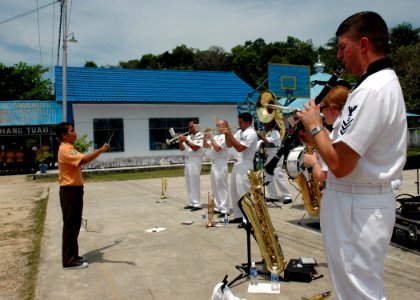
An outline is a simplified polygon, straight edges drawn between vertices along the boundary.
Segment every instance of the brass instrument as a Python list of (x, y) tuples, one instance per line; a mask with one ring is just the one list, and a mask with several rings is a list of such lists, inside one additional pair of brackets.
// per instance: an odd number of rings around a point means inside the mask
[[(304, 172), (301, 172), (294, 180), (299, 186), (302, 197), (304, 202), (304, 206), (307, 212), (310, 216), (314, 218), (318, 218), (320, 213), (320, 203), (322, 195), (319, 183), (313, 174), (312, 168), (308, 167), (308, 179), (305, 177)], [(313, 147), (307, 145), (306, 150), (306, 154), (313, 154)]]
[(263, 191), (264, 188), (263, 183), (263, 175), (261, 170), (256, 172), (249, 170), (247, 174), (250, 181), (252, 198), (251, 197), (250, 192), (244, 195), (241, 200), (243, 209), (245, 211), (253, 230), (253, 234), (260, 249), (266, 270), (270, 272), (273, 270), (273, 266), (276, 264), (280, 273), (286, 268), (286, 261), (279, 243), (277, 234), (274, 229), (265, 201)]
[(166, 139), (166, 144), (169, 145), (173, 143), (177, 143), (179, 142), (179, 138), (180, 136), (184, 136), (189, 134), (189, 132), (184, 132), (186, 133), (183, 133), (173, 137), (174, 138), (168, 139)]
[(212, 194), (211, 196), (209, 191), (208, 196), (208, 220), (207, 227), (215, 227), (213, 220), (214, 212), (214, 198)]
[[(178, 143), (179, 141), (179, 137), (181, 136), (185, 136), (190, 134), (190, 132), (188, 131), (181, 134), (176, 134), (173, 128), (171, 127), (169, 130), (169, 132), (172, 137), (171, 139), (166, 139), (166, 144), (169, 145), (173, 143)], [(197, 132), (199, 132), (200, 129), (199, 124), (193, 124), (194, 127)]]
[(164, 177), (163, 176), (161, 183), (161, 197), (159, 198), (164, 199), (166, 198), (167, 182), (166, 178)]
[(263, 91), (260, 95), (257, 101), (255, 109), (257, 114), (258, 119), (263, 123), (267, 123), (275, 119), (277, 125), (281, 136), (283, 138), (286, 132), (286, 130), (283, 118), (282, 109), (287, 108), (282, 106), (278, 106), (277, 103), (276, 97), (273, 92), (269, 91)]

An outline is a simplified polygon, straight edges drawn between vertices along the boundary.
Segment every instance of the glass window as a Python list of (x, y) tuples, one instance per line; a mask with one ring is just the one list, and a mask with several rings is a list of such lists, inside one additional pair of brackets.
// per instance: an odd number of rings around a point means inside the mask
[(183, 133), (188, 132), (188, 124), (191, 120), (198, 124), (200, 119), (196, 117), (189, 118), (153, 118), (149, 119), (149, 150), (164, 150), (179, 149), (177, 143), (172, 143), (168, 145), (165, 140), (170, 140), (172, 137), (169, 132), (170, 127), (171, 129), (172, 127), (175, 133)]
[(93, 121), (94, 141), (94, 145), (95, 149), (101, 147), (105, 143), (110, 143), (110, 152), (124, 152), (124, 126), (123, 119), (94, 119)]

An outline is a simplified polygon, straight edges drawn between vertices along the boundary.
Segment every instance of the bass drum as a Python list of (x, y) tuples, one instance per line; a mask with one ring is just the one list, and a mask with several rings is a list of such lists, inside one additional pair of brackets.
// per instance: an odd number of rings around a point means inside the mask
[(286, 164), (286, 170), (289, 177), (293, 179), (297, 177), (303, 170), (303, 157), (306, 151), (306, 147), (304, 146), (298, 146), (290, 151), (287, 157)]

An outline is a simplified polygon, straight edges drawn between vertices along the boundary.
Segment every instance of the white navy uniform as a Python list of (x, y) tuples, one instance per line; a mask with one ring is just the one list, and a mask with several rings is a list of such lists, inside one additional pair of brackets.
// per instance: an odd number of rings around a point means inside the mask
[(348, 175), (342, 178), (337, 178), (329, 171), (323, 196), (320, 222), (329, 268), (338, 299), (385, 299), (383, 273), (384, 260), (391, 237), (395, 220), (395, 200), (390, 181), (400, 178), (406, 158), (407, 134), (406, 112), (401, 88), (396, 75), (392, 69), (384, 69), (369, 76), (350, 94), (341, 114), (339, 124), (333, 131), (333, 143), (343, 142), (359, 154), (360, 158), (354, 170)]
[(248, 170), (253, 170), (253, 162), (257, 148), (258, 137), (254, 129), (250, 125), (245, 131), (239, 130), (235, 133), (234, 138), (240, 142), (240, 143), (248, 148), (243, 151), (235, 154), (236, 161), (232, 169), (230, 185), (231, 197), (234, 218), (243, 218), (243, 215), (238, 205), (239, 200), (248, 192), (250, 192), (250, 184), (247, 173)]
[[(221, 147), (220, 151), (211, 150), (210, 155), (211, 160), (212, 164), (211, 171), (211, 187), (215, 202), (215, 210), (224, 214), (229, 214), (229, 202), (228, 179), (228, 166), (227, 162), (228, 158), (228, 149), (226, 145), (225, 138), (225, 134), (218, 134), (213, 137), (216, 143)], [(210, 146), (211, 144), (210, 140), (209, 142)]]
[[(266, 187), (265, 192), (266, 190), (266, 197), (273, 199), (280, 199), (276, 188), (276, 184), (278, 186), (282, 194), (285, 199), (291, 199), (291, 194), (288, 189), (281, 169), (282, 162), (280, 161), (277, 165), (274, 170), (274, 174), (272, 175), (265, 173), (265, 182), (270, 182)], [(278, 147), (281, 145), (281, 138), (280, 134), (278, 130), (272, 130), (266, 135), (266, 139), (274, 146), (269, 147), (265, 146), (265, 152), (267, 156), (267, 163), (271, 161), (272, 158), (276, 155)]]
[(200, 188), (200, 179), (202, 160), (202, 135), (199, 131), (194, 135), (190, 134), (186, 140), (195, 145), (200, 146), (200, 149), (196, 151), (192, 150), (187, 144), (187, 142), (184, 142), (184, 146), (185, 166), (184, 170), (186, 185), (189, 201), (189, 205), (196, 207), (201, 207)]

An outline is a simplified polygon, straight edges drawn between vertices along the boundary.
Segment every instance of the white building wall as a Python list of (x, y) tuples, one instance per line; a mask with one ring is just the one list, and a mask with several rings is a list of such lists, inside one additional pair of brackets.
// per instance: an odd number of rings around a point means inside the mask
[(93, 119), (102, 118), (122, 118), (124, 121), (124, 152), (104, 153), (98, 160), (97, 164), (108, 164), (112, 161), (118, 164), (113, 166), (120, 166), (144, 164), (144, 160), (147, 160), (145, 164), (158, 164), (161, 159), (176, 158), (182, 157), (182, 153), (178, 150), (149, 150), (149, 118), (199, 118), (201, 131), (208, 127), (215, 128), (215, 118), (226, 119), (235, 133), (237, 122), (237, 112), (236, 105), (183, 105), (161, 104), (157, 105), (153, 104), (101, 104), (73, 104), (73, 111), (75, 127), (78, 137), (87, 134), (87, 141), (93, 140)]

